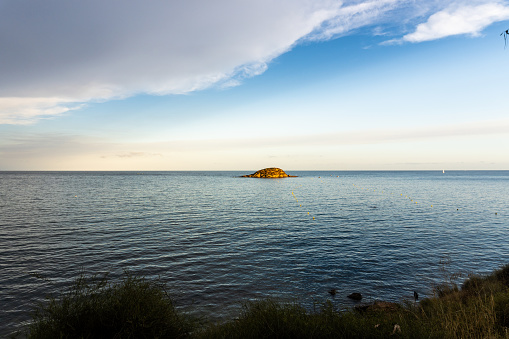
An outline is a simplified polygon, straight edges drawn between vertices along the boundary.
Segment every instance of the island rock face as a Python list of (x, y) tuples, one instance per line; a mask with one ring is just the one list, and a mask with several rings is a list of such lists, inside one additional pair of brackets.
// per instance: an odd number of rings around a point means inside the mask
[(297, 177), (295, 176), (289, 175), (285, 173), (282, 169), (278, 168), (266, 168), (261, 170), (260, 170), (252, 174), (246, 175), (241, 176), (241, 177), (262, 178), (276, 178), (293, 177)]

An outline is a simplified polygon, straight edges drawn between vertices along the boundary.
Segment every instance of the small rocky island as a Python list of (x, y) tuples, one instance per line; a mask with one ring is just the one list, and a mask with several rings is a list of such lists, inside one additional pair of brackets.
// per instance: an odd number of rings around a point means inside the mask
[(294, 177), (298, 177), (286, 174), (282, 169), (278, 168), (266, 168), (261, 170), (260, 170), (252, 174), (246, 175), (241, 176), (241, 177), (260, 178), (277, 178)]

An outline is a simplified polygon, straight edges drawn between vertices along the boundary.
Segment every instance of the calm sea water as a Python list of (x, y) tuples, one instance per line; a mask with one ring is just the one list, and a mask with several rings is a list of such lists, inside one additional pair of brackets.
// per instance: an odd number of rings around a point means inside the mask
[[(430, 294), (432, 285), (444, 279), (443, 262), (449, 273), (486, 273), (509, 262), (509, 171), (391, 172), (289, 172), (299, 178), (271, 179), (238, 178), (239, 172), (0, 172), (0, 336), (6, 335), (28, 320), (31, 305), (68, 286), (82, 270), (91, 273), (111, 272), (110, 277), (117, 279), (125, 269), (149, 277), (158, 277), (169, 286), (179, 307), (216, 320), (229, 316), (239, 309), (240, 302), (270, 296), (285, 299), (296, 299), (307, 305), (329, 299), (339, 308), (353, 305), (346, 296), (352, 292), (361, 292), (366, 300), (382, 299), (396, 301), (412, 297), (414, 289), (423, 295)], [(332, 287), (339, 290), (334, 298), (327, 293)]]

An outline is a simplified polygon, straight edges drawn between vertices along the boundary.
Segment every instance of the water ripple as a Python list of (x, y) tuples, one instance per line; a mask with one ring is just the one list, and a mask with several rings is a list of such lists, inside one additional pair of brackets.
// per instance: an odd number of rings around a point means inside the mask
[[(311, 306), (314, 301), (330, 298), (337, 307), (347, 307), (353, 303), (345, 296), (354, 290), (360, 292), (368, 299), (398, 300), (411, 297), (414, 289), (426, 296), (433, 284), (444, 278), (438, 264), (445, 259), (450, 259), (450, 271), (486, 273), (509, 261), (509, 210), (507, 205), (509, 188), (509, 172), (474, 172), (423, 172), (301, 172), (300, 177), (280, 180), (256, 180), (235, 178), (241, 173), (223, 172), (155, 172), (142, 175), (125, 172), (0, 173), (0, 336), (4, 336), (27, 320), (31, 305), (68, 285), (83, 270), (91, 273), (110, 272), (113, 278), (119, 277), (124, 269), (151, 277), (159, 277), (169, 285), (180, 307), (192, 304), (192, 309), (220, 319), (238, 309), (239, 302), (270, 296), (298, 300)], [(334, 287), (341, 291), (334, 299), (326, 291)]]

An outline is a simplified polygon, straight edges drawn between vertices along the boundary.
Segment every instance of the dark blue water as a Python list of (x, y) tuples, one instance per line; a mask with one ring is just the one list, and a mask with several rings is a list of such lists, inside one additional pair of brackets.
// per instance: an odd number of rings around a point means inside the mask
[[(330, 298), (338, 308), (352, 306), (346, 295), (352, 292), (361, 292), (366, 300), (381, 299), (395, 301), (412, 297), (414, 289), (425, 295), (431, 293), (431, 287), (451, 273), (486, 273), (509, 262), (509, 171), (393, 172), (289, 172), (299, 178), (271, 179), (238, 178), (239, 172), (0, 172), (0, 336), (4, 336), (28, 320), (31, 305), (69, 285), (82, 269), (90, 273), (109, 272), (115, 280), (125, 269), (149, 277), (159, 277), (168, 284), (179, 307), (217, 320), (235, 313), (242, 301), (271, 296), (287, 299), (295, 298), (307, 305)], [(339, 290), (334, 298), (326, 292), (333, 287)]]

